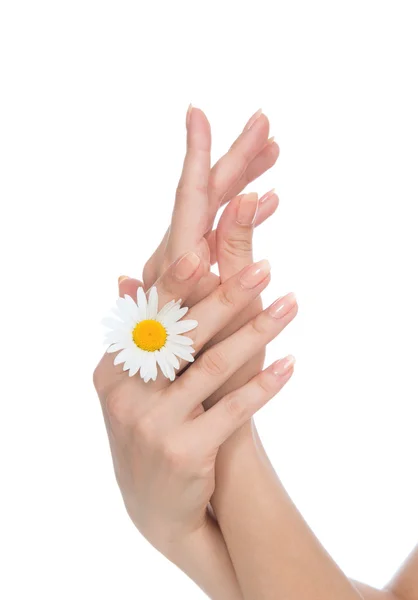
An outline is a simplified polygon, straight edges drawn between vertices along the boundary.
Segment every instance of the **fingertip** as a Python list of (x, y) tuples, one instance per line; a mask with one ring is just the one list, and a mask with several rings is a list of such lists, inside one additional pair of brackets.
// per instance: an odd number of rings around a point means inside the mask
[(193, 276), (198, 270), (201, 264), (201, 257), (193, 251), (189, 251), (178, 259), (174, 267), (174, 275), (177, 280), (181, 282), (185, 281), (193, 277)]
[(265, 221), (275, 213), (279, 205), (279, 198), (276, 193), (272, 193), (270, 196), (262, 198), (259, 203), (259, 207), (254, 225), (257, 226), (261, 224)]
[(203, 110), (194, 106), (190, 105), (187, 113), (186, 120), (188, 136), (189, 141), (195, 141), (196, 139), (202, 142), (208, 137), (210, 141), (211, 128), (209, 121), (206, 115)]
[(118, 280), (119, 297), (123, 297), (127, 295), (131, 297), (136, 301), (138, 287), (143, 287), (143, 283), (139, 280), (131, 278), (127, 276), (121, 276)]
[(241, 196), (239, 199), (236, 210), (236, 215), (235, 220), (237, 224), (245, 226), (250, 226), (254, 224), (258, 210), (259, 202), (257, 193), (249, 193)]

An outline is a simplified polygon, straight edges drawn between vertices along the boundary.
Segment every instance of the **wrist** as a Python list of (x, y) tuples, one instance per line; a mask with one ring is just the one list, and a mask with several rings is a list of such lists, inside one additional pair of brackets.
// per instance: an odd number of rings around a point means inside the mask
[(204, 525), (166, 547), (164, 555), (187, 575), (213, 600), (242, 600), (242, 596), (233, 566), (223, 537), (219, 527), (212, 517), (208, 515)]
[(265, 460), (265, 454), (258, 436), (253, 419), (247, 423), (221, 446), (216, 461), (216, 481), (215, 490), (210, 503), (218, 520), (224, 512), (228, 512), (229, 508), (251, 489), (253, 482), (257, 480), (256, 476)]

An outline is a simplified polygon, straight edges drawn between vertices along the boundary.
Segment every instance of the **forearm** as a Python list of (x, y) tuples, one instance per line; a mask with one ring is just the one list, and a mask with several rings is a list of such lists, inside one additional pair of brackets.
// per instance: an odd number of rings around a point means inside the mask
[(399, 600), (418, 600), (418, 545), (414, 550), (399, 570), (387, 587), (396, 597)]
[(219, 527), (212, 518), (208, 518), (206, 526), (197, 531), (188, 539), (181, 544), (177, 544), (165, 552), (166, 556), (197, 584), (212, 600), (242, 600), (243, 598), (228, 551)]
[(249, 600), (266, 600), (282, 598), (289, 600), (328, 600), (358, 600), (361, 596), (328, 555), (306, 524), (287, 494), (268, 460), (255, 429), (246, 427), (223, 445), (218, 456), (216, 488), (212, 503), (228, 548), (244, 597)]

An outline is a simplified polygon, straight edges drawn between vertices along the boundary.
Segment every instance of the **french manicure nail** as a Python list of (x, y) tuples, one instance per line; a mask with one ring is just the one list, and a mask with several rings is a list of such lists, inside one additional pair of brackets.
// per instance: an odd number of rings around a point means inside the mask
[(194, 274), (197, 269), (199, 265), (201, 260), (199, 256), (193, 252), (189, 252), (182, 256), (176, 264), (174, 273), (177, 280), (184, 281), (190, 278)]
[(123, 281), (127, 279), (129, 279), (129, 277), (124, 275), (122, 275), (118, 277), (118, 281), (119, 285)]
[(272, 196), (275, 194), (275, 188), (273, 188), (265, 194), (260, 198), (259, 203), (262, 203), (266, 201)]
[(296, 304), (296, 298), (294, 293), (290, 293), (285, 296), (277, 300), (272, 304), (268, 310), (269, 314), (273, 317), (277, 319), (281, 318), (287, 314)]
[(237, 212), (236, 221), (239, 224), (248, 226), (253, 224), (257, 213), (258, 205), (258, 195), (255, 193), (251, 193), (245, 195), (240, 198)]
[(252, 265), (243, 272), (240, 278), (240, 282), (241, 286), (245, 289), (252, 289), (258, 285), (267, 277), (270, 272), (271, 268), (269, 262), (266, 260), (262, 260)]
[(187, 111), (186, 118), (186, 127), (188, 127), (190, 122), (191, 115), (193, 108), (192, 104), (190, 102), (190, 104)]
[(262, 109), (259, 109), (249, 120), (244, 128), (244, 131), (248, 131), (258, 119), (261, 115), (262, 113)]
[(282, 376), (287, 374), (294, 365), (296, 360), (294, 356), (288, 354), (288, 356), (280, 360), (273, 364), (272, 368), (274, 375)]

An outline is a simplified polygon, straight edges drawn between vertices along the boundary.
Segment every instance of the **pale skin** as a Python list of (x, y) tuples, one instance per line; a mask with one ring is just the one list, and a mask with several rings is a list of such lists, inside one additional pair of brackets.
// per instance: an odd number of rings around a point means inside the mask
[[(290, 355), (263, 369), (265, 346), (298, 314), (294, 294), (288, 294), (263, 311), (260, 294), (271, 281), (267, 260), (253, 264), (252, 249), (253, 228), (274, 213), (279, 201), (273, 190), (259, 200), (257, 194), (236, 195), (277, 161), (278, 146), (269, 136), (269, 122), (259, 110), (248, 123), (227, 154), (210, 169), (210, 126), (202, 111), (190, 107), (187, 116), (187, 151), (170, 228), (144, 269), (143, 284), (137, 279), (120, 278), (119, 293), (134, 296), (138, 285), (158, 287), (161, 305), (180, 296), (190, 308), (187, 318), (199, 320), (199, 328), (186, 334), (193, 338), (199, 357), (187, 370), (181, 371), (173, 384), (159, 376), (156, 382), (144, 384), (138, 376), (130, 380), (120, 366), (113, 366), (113, 355), (105, 355), (95, 370), (94, 380), (103, 409), (116, 475), (129, 516), (147, 539), (192, 578), (212, 599), (297, 600), (357, 599), (372, 600), (418, 600), (418, 551), (414, 554), (383, 592), (350, 581), (329, 557), (290, 500), (265, 453), (251, 417), (284, 386), (293, 374), (294, 360)], [(220, 205), (228, 203), (215, 232), (210, 229)], [(220, 277), (209, 272), (209, 262), (218, 262)]]

